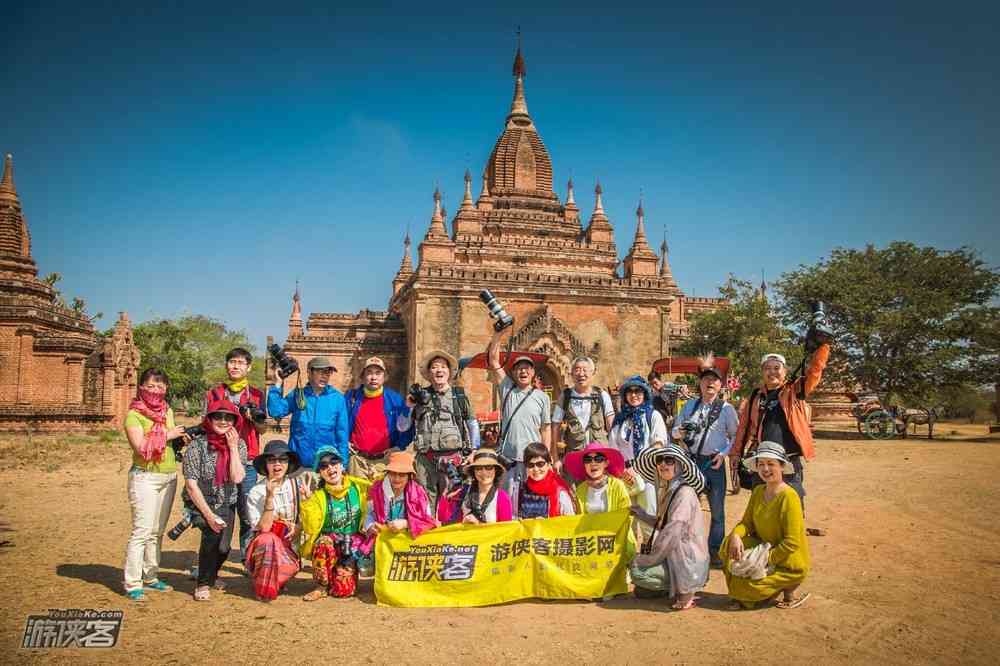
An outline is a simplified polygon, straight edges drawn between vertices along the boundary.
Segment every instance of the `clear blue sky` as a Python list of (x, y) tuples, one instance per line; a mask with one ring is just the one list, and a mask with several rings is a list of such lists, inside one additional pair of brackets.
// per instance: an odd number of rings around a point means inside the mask
[(63, 290), (105, 313), (104, 328), (124, 309), (136, 320), (188, 312), (209, 314), (248, 331), (259, 346), (268, 333), (283, 339), (296, 277), (301, 280), (304, 312), (385, 308), (408, 223), (417, 242), (429, 223), (434, 185), (439, 182), (450, 214), (459, 206), (465, 168), (480, 173), (509, 109), (515, 26), (523, 29), (528, 107), (551, 155), (560, 197), (572, 175), (584, 219), (591, 215), (593, 182), (600, 178), (621, 254), (631, 244), (640, 187), (654, 246), (668, 225), (675, 277), (685, 292), (712, 296), (729, 271), (757, 282), (762, 265), (769, 277), (827, 255), (832, 248), (904, 239), (945, 248), (972, 246), (992, 266), (1000, 265), (997, 217), (1000, 176), (1000, 47), (997, 3), (778, 3), (747, 10), (742, 3), (699, 8), (618, 3), (498, 3), (495, 8), (402, 3), (379, 8), (343, 9), (334, 4), (244, 3), (209, 14), (200, 1), (157, 10), (149, 3), (62, 5), (5, 2), (1, 32), (3, 111), (0, 151), (14, 153), (16, 178), (41, 273), (61, 272)]

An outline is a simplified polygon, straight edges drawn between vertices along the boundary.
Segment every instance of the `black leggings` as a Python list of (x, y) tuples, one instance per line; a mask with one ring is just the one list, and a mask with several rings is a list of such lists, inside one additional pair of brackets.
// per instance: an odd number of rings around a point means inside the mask
[(226, 526), (218, 534), (208, 527), (201, 528), (201, 539), (199, 551), (197, 586), (214, 586), (221, 568), (227, 559), (230, 551), (235, 517), (234, 507), (224, 507), (215, 513), (226, 522)]

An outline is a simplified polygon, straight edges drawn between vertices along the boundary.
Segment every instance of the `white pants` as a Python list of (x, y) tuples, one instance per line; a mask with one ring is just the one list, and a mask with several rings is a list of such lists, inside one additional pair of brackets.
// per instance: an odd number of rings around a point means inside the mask
[(143, 471), (133, 468), (128, 474), (128, 492), (132, 515), (132, 530), (126, 549), (126, 558), (124, 570), (124, 585), (126, 591), (142, 589), (143, 584), (157, 581), (162, 541), (171, 510), (177, 486), (177, 475)]

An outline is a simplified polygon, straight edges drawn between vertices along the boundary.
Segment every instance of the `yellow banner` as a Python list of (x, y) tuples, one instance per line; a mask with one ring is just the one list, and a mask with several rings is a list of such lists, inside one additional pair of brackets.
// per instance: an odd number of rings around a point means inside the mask
[(378, 604), (401, 607), (451, 607), (492, 605), (529, 598), (558, 599), (588, 599), (627, 593), (626, 570), (635, 552), (629, 511), (621, 510), (615, 512), (519, 521), (482, 525), (453, 525), (432, 530), (415, 539), (404, 533), (382, 533), (376, 542), (375, 555), (376, 568), (374, 588)]

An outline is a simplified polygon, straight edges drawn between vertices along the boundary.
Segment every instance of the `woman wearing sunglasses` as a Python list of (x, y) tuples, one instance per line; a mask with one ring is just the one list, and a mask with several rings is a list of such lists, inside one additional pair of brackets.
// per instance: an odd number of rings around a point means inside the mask
[(320, 476), (319, 488), (302, 504), (301, 517), (303, 535), (301, 551), (302, 557), (311, 557), (314, 580), (319, 587), (303, 596), (304, 601), (315, 601), (328, 596), (339, 597), (353, 596), (356, 590), (359, 564), (365, 557), (362, 546), (363, 539), (361, 533), (366, 518), (369, 490), (372, 484), (367, 480), (345, 474), (341, 453), (334, 447), (326, 446), (319, 449), (315, 455), (315, 470)]
[(236, 511), (238, 485), (243, 480), (247, 463), (247, 449), (245, 441), (240, 439), (235, 427), (239, 413), (237, 407), (226, 399), (209, 402), (202, 425), (206, 434), (195, 438), (188, 444), (183, 457), (183, 471), (185, 479), (185, 499), (197, 509), (193, 522), (202, 532), (198, 558), (198, 575), (194, 598), (198, 601), (209, 601), (212, 586), (220, 590), (225, 588), (218, 579), (218, 573), (229, 554)]
[(260, 479), (265, 480), (253, 486), (247, 495), (246, 516), (255, 531), (246, 551), (246, 565), (258, 600), (269, 601), (274, 600), (284, 586), (300, 570), (300, 560), (292, 545), (296, 541), (301, 492), (295, 480), (287, 476), (300, 468), (299, 458), (282, 440), (272, 440), (265, 445), (264, 452), (254, 458), (253, 465)]
[(548, 447), (541, 443), (537, 442), (526, 445), (523, 458), (527, 477), (524, 484), (519, 489), (517, 506), (518, 518), (523, 519), (555, 517), (565, 515), (573, 515), (577, 513), (573, 498), (573, 491), (565, 480), (556, 473), (552, 465)]
[(570, 476), (578, 481), (575, 496), (582, 513), (600, 513), (628, 509), (631, 504), (629, 489), (621, 478), (625, 470), (624, 458), (619, 451), (596, 442), (592, 442), (586, 448), (572, 452), (566, 455), (563, 461), (564, 469)]
[(653, 527), (652, 538), (644, 543), (638, 556), (634, 559), (631, 571), (637, 597), (649, 597), (670, 594), (674, 596), (673, 609), (681, 611), (693, 608), (695, 604), (695, 593), (704, 588), (708, 579), (709, 555), (705, 525), (701, 512), (698, 496), (705, 488), (704, 476), (685, 451), (672, 442), (664, 447), (647, 449), (641, 452), (635, 462), (635, 467), (641, 476), (658, 486), (658, 506), (662, 508), (656, 516), (634, 506), (631, 511), (638, 519)]

